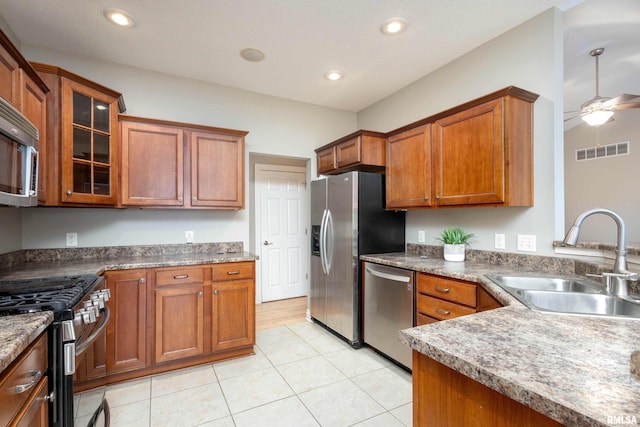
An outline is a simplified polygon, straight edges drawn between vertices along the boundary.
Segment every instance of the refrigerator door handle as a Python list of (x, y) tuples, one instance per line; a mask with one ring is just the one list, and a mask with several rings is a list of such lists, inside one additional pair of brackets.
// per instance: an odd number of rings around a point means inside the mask
[(328, 210), (325, 209), (322, 216), (320, 228), (319, 242), (320, 256), (320, 260), (323, 272), (325, 275), (328, 274), (326, 263), (326, 221)]
[(402, 276), (381, 272), (373, 269), (367, 266), (366, 271), (375, 276), (386, 279), (399, 282), (408, 283), (410, 282), (411, 278), (406, 276)]
[(327, 210), (326, 229), (325, 233), (326, 235), (326, 243), (327, 241), (325, 252), (326, 261), (326, 266), (327, 274), (329, 274), (331, 270), (333, 257), (334, 247), (334, 235), (332, 215), (330, 210)]

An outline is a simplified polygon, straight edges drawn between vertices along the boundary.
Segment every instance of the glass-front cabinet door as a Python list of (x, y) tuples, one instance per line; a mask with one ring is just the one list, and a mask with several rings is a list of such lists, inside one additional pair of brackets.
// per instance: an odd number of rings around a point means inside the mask
[(117, 99), (73, 81), (63, 79), (63, 108), (62, 179), (61, 198), (62, 202), (114, 205), (117, 200), (117, 167), (116, 158), (118, 143), (117, 110)]

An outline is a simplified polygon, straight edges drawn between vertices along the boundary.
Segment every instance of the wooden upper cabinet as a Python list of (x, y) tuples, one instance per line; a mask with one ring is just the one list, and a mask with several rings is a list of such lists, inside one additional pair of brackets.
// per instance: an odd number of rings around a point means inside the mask
[(118, 112), (123, 112), (125, 108), (121, 94), (61, 68), (44, 64), (32, 63), (39, 76), (51, 89), (47, 96), (47, 111), (46, 150), (41, 160), (40, 180), (45, 180), (45, 198), (39, 204), (51, 206), (116, 206), (118, 193), (119, 137), (117, 118)]
[(386, 183), (386, 208), (409, 208), (428, 207), (432, 206), (431, 187), (431, 156), (430, 125), (424, 125), (389, 136), (387, 140)]
[(17, 60), (0, 44), (0, 96), (1, 96), (12, 104), (17, 107), (19, 87), (19, 65)]
[(318, 174), (336, 174), (351, 170), (360, 170), (365, 171), (380, 172), (384, 170), (385, 162), (385, 143), (384, 134), (368, 131), (361, 130), (316, 149)]
[(173, 127), (127, 121), (121, 118), (120, 123), (121, 127), (122, 147), (121, 163), (122, 171), (121, 183), (122, 205), (135, 205), (142, 206), (147, 205), (184, 206), (184, 187), (183, 183), (184, 175), (184, 133), (182, 129)]
[[(514, 87), (509, 87), (407, 126), (391, 133), (387, 140), (387, 208), (402, 209), (457, 206), (533, 206), (533, 103), (539, 95)], [(424, 200), (419, 200), (424, 190)]]
[(120, 133), (122, 139), (121, 206), (236, 209), (244, 209), (244, 137), (247, 132), (128, 116), (120, 116)]

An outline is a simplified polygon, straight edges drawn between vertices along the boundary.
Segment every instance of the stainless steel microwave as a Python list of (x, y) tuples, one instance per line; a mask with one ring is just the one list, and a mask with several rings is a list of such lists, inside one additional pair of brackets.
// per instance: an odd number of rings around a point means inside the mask
[(2, 97), (0, 97), (0, 205), (19, 206), (37, 206), (38, 172), (38, 129), (21, 113)]

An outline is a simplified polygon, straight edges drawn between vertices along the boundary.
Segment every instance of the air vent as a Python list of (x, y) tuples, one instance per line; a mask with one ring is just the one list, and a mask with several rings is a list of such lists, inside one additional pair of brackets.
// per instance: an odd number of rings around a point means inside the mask
[(576, 161), (580, 161), (600, 159), (608, 157), (627, 155), (629, 154), (629, 141), (628, 141), (588, 148), (576, 149)]

